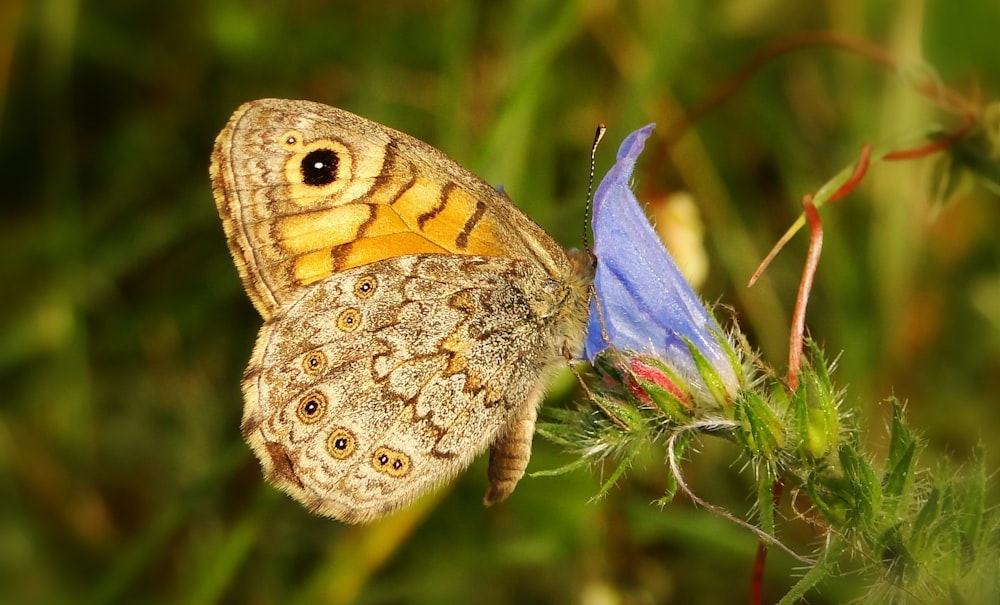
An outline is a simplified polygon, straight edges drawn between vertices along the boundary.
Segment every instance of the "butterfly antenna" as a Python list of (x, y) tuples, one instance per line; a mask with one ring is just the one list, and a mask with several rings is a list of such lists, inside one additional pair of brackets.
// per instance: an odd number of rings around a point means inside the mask
[(588, 253), (591, 252), (589, 243), (590, 239), (590, 220), (592, 209), (594, 176), (595, 172), (596, 156), (596, 151), (607, 130), (605, 123), (601, 122), (596, 129), (593, 141), (590, 158), (590, 167), (587, 196), (585, 208), (585, 217), (583, 235), (583, 244), (584, 248)]

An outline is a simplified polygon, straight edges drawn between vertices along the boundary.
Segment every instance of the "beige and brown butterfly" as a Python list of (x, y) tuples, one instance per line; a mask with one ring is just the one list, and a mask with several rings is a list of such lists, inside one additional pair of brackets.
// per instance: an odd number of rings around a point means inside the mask
[(510, 495), (527, 466), (537, 410), (549, 374), (582, 346), (593, 265), (586, 254), (568, 254), (502, 194), (430, 146), (407, 135), (339, 109), (312, 102), (266, 99), (241, 105), (216, 140), (210, 171), (215, 198), (230, 248), (249, 296), (265, 321), (243, 380), (245, 405), (242, 430), (269, 479), (313, 511), (349, 522), (369, 521), (399, 509), (463, 469), (487, 446), (491, 446), (487, 505)]

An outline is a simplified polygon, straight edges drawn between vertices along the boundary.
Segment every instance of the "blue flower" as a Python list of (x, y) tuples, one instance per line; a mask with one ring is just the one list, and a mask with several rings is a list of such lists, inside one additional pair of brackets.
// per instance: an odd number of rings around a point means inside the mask
[(595, 194), (593, 220), (594, 242), (593, 251), (597, 260), (595, 282), (596, 300), (592, 300), (584, 355), (591, 362), (608, 347), (654, 357), (663, 361), (690, 387), (694, 394), (711, 395), (715, 399), (732, 399), (738, 390), (740, 367), (736, 356), (717, 325), (700, 301), (653, 230), (630, 187), (630, 182), (636, 161), (655, 125), (650, 124), (630, 134), (620, 146), (615, 164), (601, 182)]

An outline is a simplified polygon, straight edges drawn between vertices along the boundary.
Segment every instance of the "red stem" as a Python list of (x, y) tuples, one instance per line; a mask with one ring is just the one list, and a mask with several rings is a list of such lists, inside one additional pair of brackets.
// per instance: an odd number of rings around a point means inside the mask
[(800, 370), (804, 336), (806, 308), (821, 253), (823, 238), (822, 224), (818, 211), (812, 201), (812, 194), (803, 197), (802, 205), (810, 227), (810, 241), (793, 315), (790, 337), (789, 352), (788, 383), (790, 391), (796, 391), (798, 384), (798, 374)]
[(884, 156), (884, 160), (891, 161), (913, 159), (927, 156), (947, 148), (968, 134), (975, 123), (974, 118), (972, 114), (964, 114), (963, 121), (957, 129), (948, 135), (935, 142), (916, 148), (899, 150), (888, 153)]
[(862, 146), (858, 162), (852, 175), (840, 188), (830, 196), (828, 202), (832, 203), (853, 191), (867, 172), (870, 162), (871, 153), (872, 149), (871, 145), (866, 143)]

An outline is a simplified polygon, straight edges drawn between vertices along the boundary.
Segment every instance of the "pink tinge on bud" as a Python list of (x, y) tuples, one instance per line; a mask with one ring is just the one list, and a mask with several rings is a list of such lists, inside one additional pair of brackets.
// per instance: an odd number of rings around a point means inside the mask
[[(650, 382), (666, 390), (688, 408), (693, 407), (689, 396), (685, 393), (660, 369), (647, 363), (640, 357), (631, 357), (628, 362), (629, 369), (634, 377), (643, 380)], [(630, 380), (627, 386), (632, 394), (648, 405), (653, 403), (649, 396), (634, 380)]]

